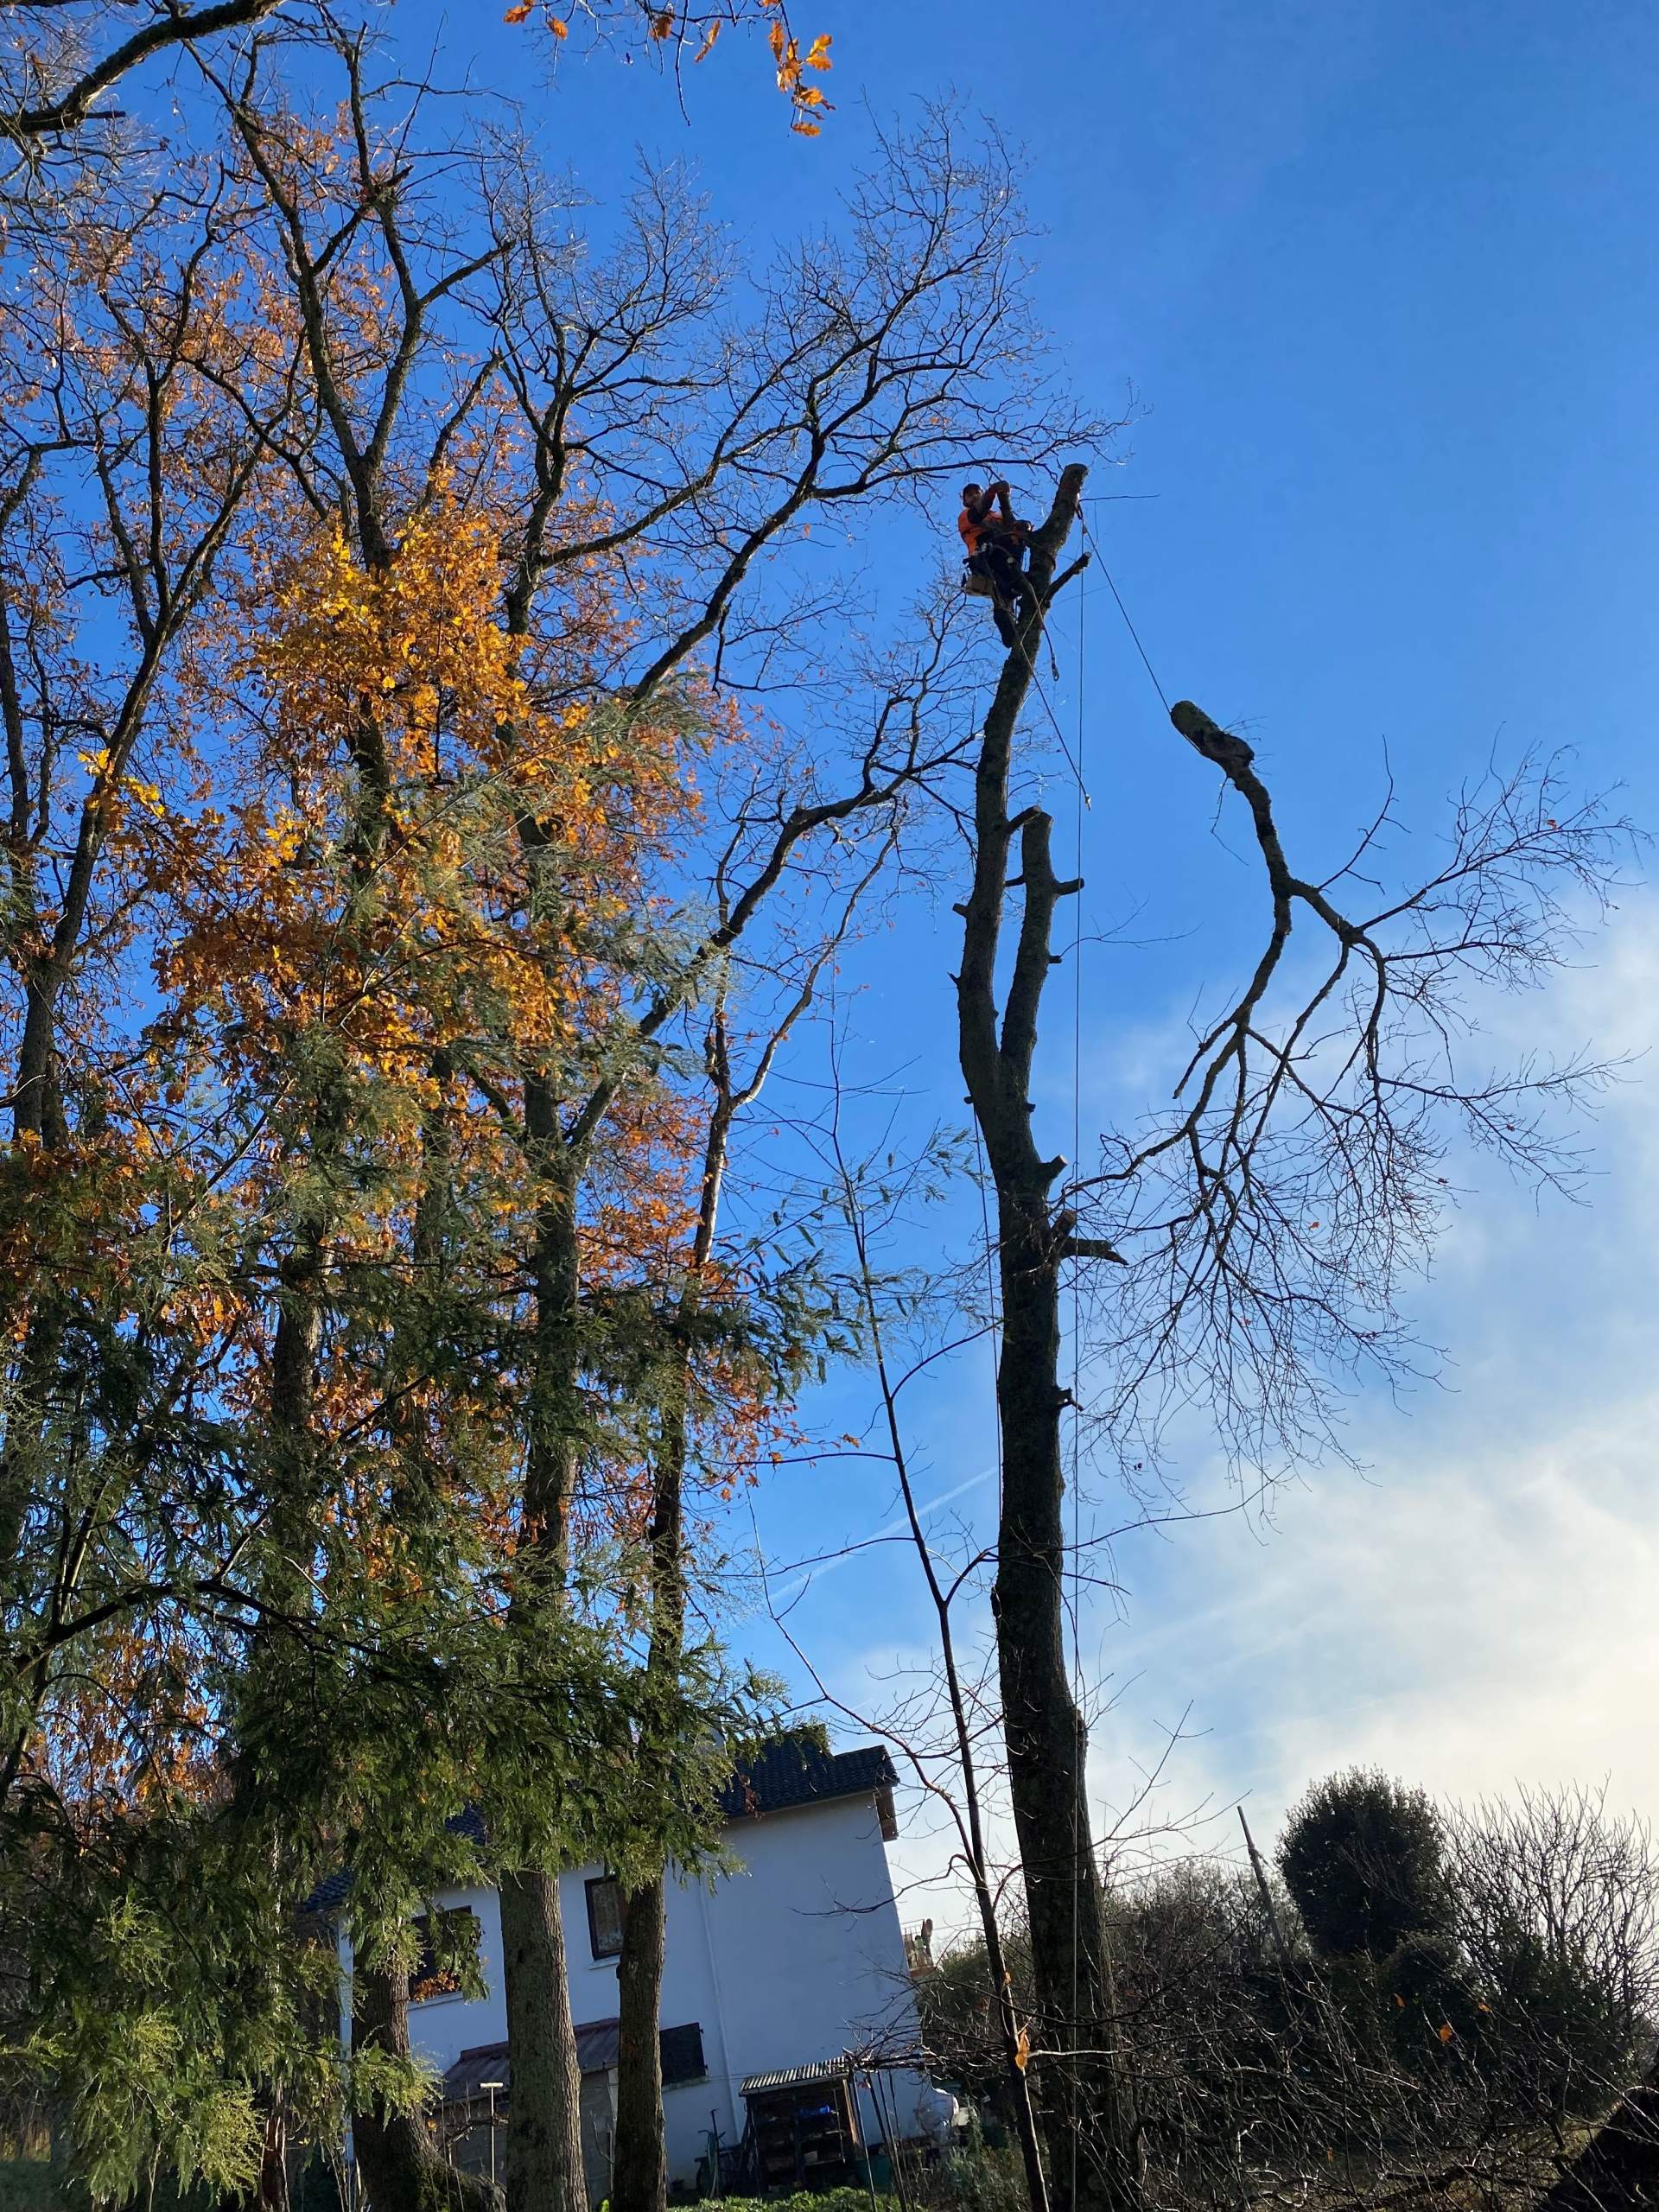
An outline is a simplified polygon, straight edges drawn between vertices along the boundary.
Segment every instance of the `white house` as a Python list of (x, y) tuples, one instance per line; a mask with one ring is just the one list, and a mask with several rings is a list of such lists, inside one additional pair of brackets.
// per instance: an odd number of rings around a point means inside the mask
[[(725, 2147), (741, 2140), (747, 2120), (745, 2083), (758, 2103), (763, 2076), (809, 2083), (848, 2053), (907, 2055), (919, 2044), (915, 2008), (884, 1844), (893, 1836), (892, 1760), (878, 1745), (831, 1754), (794, 1737), (766, 1748), (721, 1793), (726, 1845), (741, 1869), (715, 1882), (670, 1882), (661, 2006), (667, 2152), (671, 2180), (691, 2183), (715, 2133)], [(411, 1986), (410, 2043), (445, 2078), (446, 2102), (476, 2116), (511, 2098), (497, 1894), (480, 1887), (442, 1892), (435, 1908), (473, 1915), (486, 1994), (472, 1999), (418, 1977)], [(568, 1872), (560, 1883), (572, 2010), (583, 2074), (583, 2136), (592, 2196), (603, 2195), (608, 2178), (617, 2017), (618, 1891), (601, 1866)], [(876, 2089), (856, 2076), (832, 2094), (854, 2101), (866, 2144), (913, 2133), (920, 2076), (906, 2070), (885, 2074)], [(491, 2137), (474, 2129), (467, 2164), (485, 2163)]]

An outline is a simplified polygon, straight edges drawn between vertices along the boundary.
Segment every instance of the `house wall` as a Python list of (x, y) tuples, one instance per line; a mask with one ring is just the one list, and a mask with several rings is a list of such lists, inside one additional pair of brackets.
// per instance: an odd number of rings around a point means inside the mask
[[(662, 2025), (700, 2024), (708, 2078), (666, 2090), (664, 2108), (670, 2177), (690, 2181), (713, 2119), (726, 2142), (741, 2134), (745, 2115), (740, 2085), (748, 2075), (836, 2056), (847, 2048), (877, 2042), (908, 2048), (917, 2038), (914, 2007), (877, 1809), (873, 1797), (849, 1797), (746, 1819), (728, 1827), (725, 1840), (742, 1870), (704, 1885), (670, 1883), (661, 2017)], [(410, 2008), (412, 2046), (442, 2071), (464, 2050), (506, 2038), (499, 1916), (493, 1891), (445, 1891), (435, 1903), (469, 1908), (478, 1918), (484, 1998), (438, 1997)], [(593, 1960), (583, 1883), (602, 1870), (591, 1866), (563, 1875), (560, 1885), (574, 2019), (580, 2023), (615, 2018), (618, 2008), (615, 1961)], [(893, 2077), (901, 2132), (912, 2132), (919, 2079)], [(886, 2134), (866, 2093), (863, 2111), (868, 2137)]]

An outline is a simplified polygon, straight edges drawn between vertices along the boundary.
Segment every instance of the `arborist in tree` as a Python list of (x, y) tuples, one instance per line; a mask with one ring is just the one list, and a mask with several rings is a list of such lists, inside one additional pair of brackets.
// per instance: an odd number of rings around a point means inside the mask
[(969, 481), (963, 489), (963, 505), (957, 525), (967, 551), (965, 588), (975, 595), (990, 596), (999, 638), (1009, 648), (1018, 642), (1017, 621), (1023, 621), (1030, 609), (1030, 585), (1022, 564), (1032, 527), (1013, 515), (1008, 482), (1001, 479), (984, 487)]

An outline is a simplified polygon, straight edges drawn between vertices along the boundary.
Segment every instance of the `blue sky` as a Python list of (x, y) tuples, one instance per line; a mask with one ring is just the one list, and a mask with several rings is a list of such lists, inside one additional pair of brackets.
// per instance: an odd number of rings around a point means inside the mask
[[(695, 160), (717, 211), (753, 249), (828, 211), (880, 116), (917, 96), (948, 95), (966, 123), (985, 110), (1031, 155), (1030, 204), (1046, 234), (1035, 282), (1061, 362), (1091, 404), (1135, 418), (1091, 491), (1135, 496), (1094, 510), (1096, 534), (1166, 688), (1248, 729), (1309, 874), (1344, 849), (1393, 768), (1405, 822), (1428, 835), (1446, 792), (1497, 749), (1573, 745), (1587, 784), (1624, 783), (1635, 817), (1658, 822), (1649, 726), (1659, 674), (1652, 617), (1659, 467), (1653, 436), (1659, 28), (1644, 5), (1408, 0), (1048, 8), (817, 0), (796, 28), (834, 33), (836, 116), (814, 144), (787, 134), (759, 52), (734, 38), (690, 80), (688, 124), (663, 82), (603, 58), (568, 67), (543, 97), (525, 76), (526, 35), (421, 0), (399, 0), (399, 37), (437, 29), (452, 62), (476, 51), (484, 79), (524, 85), (552, 150), (601, 201), (623, 188), (635, 146)], [(1118, 1546), (1119, 1598), (1090, 1607), (1083, 1648), (1117, 1700), (1095, 1731), (1095, 1785), (1103, 1807), (1122, 1807), (1166, 1731), (1188, 1715), (1160, 1802), (1169, 1811), (1246, 1792), (1260, 1829), (1315, 1772), (1373, 1758), (1451, 1795), (1578, 1775), (1657, 1817), (1655, 1435), (1657, 1172), (1650, 1074), (1638, 1066), (1603, 1116), (1589, 1205), (1579, 1210), (1475, 1180), (1418, 1311), (1452, 1363), (1407, 1407), (1357, 1405), (1351, 1439), (1367, 1473), (1309, 1471), (1268, 1522), (1236, 1515)], [(1087, 924), (1146, 941), (1091, 948), (1084, 987), (1084, 1117), (1108, 1111), (1186, 1016), (1195, 987), (1235, 954), (1255, 885), (1210, 827), (1214, 791), (1173, 736), (1099, 580), (1057, 629), (1058, 715), (1078, 726), (1077, 620), (1084, 625)], [(908, 1094), (907, 1127), (961, 1116), (950, 1030), (950, 915), (915, 906), (855, 971), (851, 1042)], [(1659, 906), (1637, 887), (1548, 1001), (1493, 1011), (1500, 1041), (1647, 1050), (1659, 976)], [(874, 1711), (927, 1637), (912, 1569), (881, 1551), (815, 1581), (792, 1624), (838, 1696)], [(856, 1464), (783, 1477), (755, 1504), (763, 1541), (785, 1558), (886, 1525), (890, 1488)], [(916, 1401), (925, 1479), (982, 1530), (992, 1434), (982, 1355)], [(1043, 1110), (1069, 1133), (1072, 1042), (1055, 1020)], [(1179, 1471), (1198, 1503), (1221, 1502), (1225, 1486), (1198, 1448)], [(855, 1377), (834, 1394), (836, 1425), (858, 1425), (868, 1396)], [(738, 1633), (763, 1661), (794, 1663), (755, 1618)], [(918, 1821), (909, 1862), (925, 1878), (939, 1854)], [(1051, 794), (1069, 850), (1073, 802), (1058, 775)]]

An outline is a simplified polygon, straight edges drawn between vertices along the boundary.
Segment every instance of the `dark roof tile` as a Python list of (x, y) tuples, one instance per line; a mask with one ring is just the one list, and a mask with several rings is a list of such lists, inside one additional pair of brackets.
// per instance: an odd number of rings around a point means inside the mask
[[(301, 1911), (308, 1915), (324, 1915), (337, 1910), (350, 1894), (353, 1880), (349, 1868), (341, 1868), (326, 1878), (306, 1899)], [(474, 1807), (467, 1806), (445, 1821), (446, 1833), (462, 1838), (481, 1849), (486, 1840), (483, 1820)]]
[(898, 1780), (886, 1746), (873, 1745), (840, 1752), (826, 1752), (805, 1738), (785, 1738), (764, 1746), (753, 1758), (743, 1763), (716, 1796), (720, 1808), (732, 1820), (893, 1788)]

